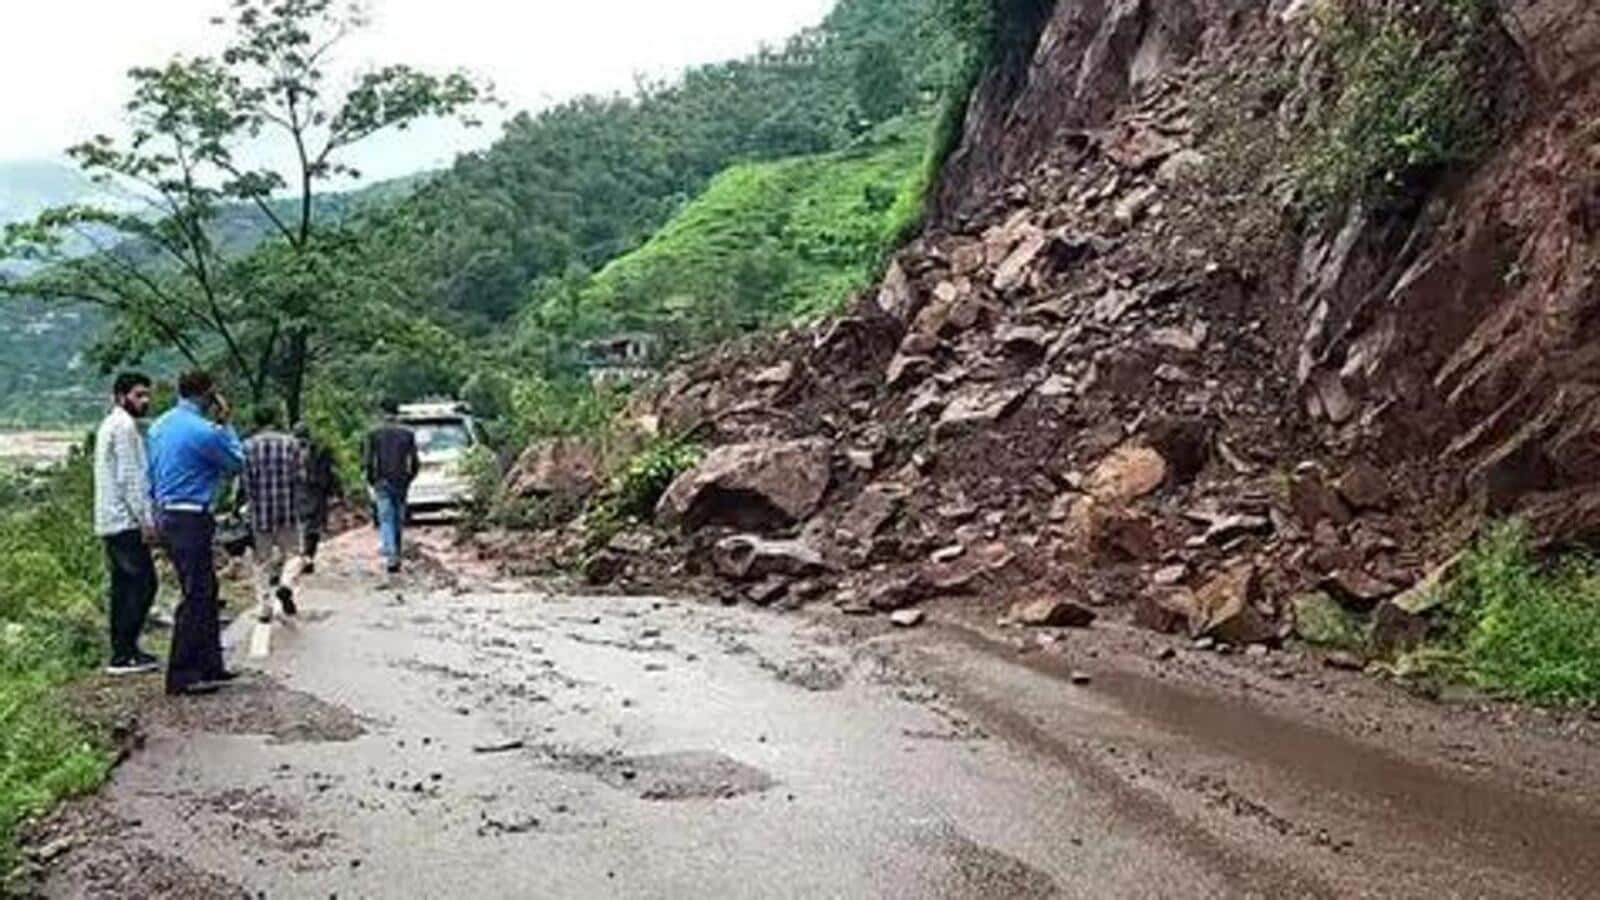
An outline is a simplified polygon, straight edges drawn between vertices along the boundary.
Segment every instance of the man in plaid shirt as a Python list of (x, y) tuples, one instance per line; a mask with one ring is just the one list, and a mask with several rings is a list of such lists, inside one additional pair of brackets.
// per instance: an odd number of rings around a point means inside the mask
[(255, 418), (257, 433), (244, 443), (245, 463), (242, 478), (253, 534), (256, 589), (261, 623), (272, 622), (274, 600), (286, 617), (298, 614), (294, 598), (294, 583), (299, 571), (300, 536), (301, 526), (298, 500), (304, 488), (306, 463), (301, 443), (281, 430), (277, 411), (267, 404), (257, 410)]

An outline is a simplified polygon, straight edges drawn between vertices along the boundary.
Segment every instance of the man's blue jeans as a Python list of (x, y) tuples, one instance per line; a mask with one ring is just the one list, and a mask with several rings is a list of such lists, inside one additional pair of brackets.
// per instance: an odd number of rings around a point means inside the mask
[(375, 486), (376, 511), (380, 532), (381, 554), (386, 565), (392, 568), (399, 565), (403, 547), (403, 532), (406, 515), (407, 487), (388, 483), (382, 483)]

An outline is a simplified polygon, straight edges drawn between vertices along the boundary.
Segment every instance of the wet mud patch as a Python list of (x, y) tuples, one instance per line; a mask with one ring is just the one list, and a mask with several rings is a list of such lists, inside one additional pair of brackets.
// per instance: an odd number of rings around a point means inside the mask
[(411, 672), (435, 676), (452, 681), (476, 681), (481, 680), (481, 676), (477, 673), (457, 668), (444, 664), (426, 662), (415, 658), (408, 658), (393, 663), (394, 667)]
[(296, 871), (316, 871), (328, 868), (332, 863), (324, 859), (313, 859), (310, 853), (326, 849), (338, 839), (331, 831), (296, 827), (299, 812), (266, 790), (236, 788), (208, 795), (181, 794), (181, 806), (188, 821), (215, 823), (205, 827), (214, 833), (223, 828), (232, 842), (259, 849), (272, 849), (296, 858), (292, 865)]
[(787, 660), (760, 659), (759, 664), (762, 669), (771, 673), (781, 682), (813, 692), (828, 692), (840, 690), (848, 680), (845, 667), (822, 656), (805, 656)]
[(262, 789), (233, 788), (219, 793), (191, 798), (187, 806), (193, 814), (206, 811), (248, 823), (288, 821), (296, 817), (296, 812), (279, 799)]
[(1347, 852), (1355, 845), (1351, 840), (1334, 838), (1326, 829), (1305, 825), (1282, 816), (1264, 804), (1250, 798), (1235, 790), (1226, 779), (1205, 775), (1183, 778), (1180, 783), (1182, 787), (1202, 796), (1207, 804), (1214, 808), (1223, 810), (1236, 817), (1251, 820), (1283, 837), (1290, 837), (1335, 853)]
[(366, 721), (349, 710), (288, 687), (269, 677), (257, 674), (240, 678), (211, 696), (174, 698), (164, 694), (160, 676), (138, 679), (90, 678), (69, 693), (75, 710), (85, 721), (107, 730), (126, 753), (139, 747), (146, 730), (155, 727), (182, 733), (210, 733), (232, 735), (267, 735), (277, 744), (347, 742), (367, 734)]
[(548, 745), (535, 749), (552, 768), (591, 775), (612, 788), (637, 795), (640, 799), (658, 802), (697, 800), (722, 800), (767, 791), (778, 783), (764, 771), (714, 751), (688, 751), (650, 755), (628, 756), (619, 753), (597, 754), (573, 751)]
[(934, 858), (934, 864), (925, 874), (932, 882), (930, 896), (948, 900), (979, 900), (983, 898), (1005, 897), (1009, 900), (1044, 900), (1061, 896), (1060, 889), (1052, 877), (1017, 858), (978, 843), (951, 827), (935, 829), (925, 837), (923, 842)]
[(161, 702), (152, 705), (149, 722), (179, 733), (205, 732), (232, 735), (268, 735), (274, 744), (339, 743), (352, 741), (368, 733), (363, 719), (348, 709), (322, 700), (310, 694), (286, 687), (272, 679), (259, 676), (231, 684), (215, 695), (195, 698), (161, 698)]
[(198, 869), (176, 856), (155, 850), (142, 842), (137, 823), (115, 815), (101, 797), (91, 797), (68, 803), (31, 829), (22, 837), (26, 862), (8, 881), (0, 882), (0, 897), (69, 897), (93, 900), (119, 900), (130, 897), (158, 897), (176, 900), (246, 900), (253, 896), (241, 886), (225, 878)]

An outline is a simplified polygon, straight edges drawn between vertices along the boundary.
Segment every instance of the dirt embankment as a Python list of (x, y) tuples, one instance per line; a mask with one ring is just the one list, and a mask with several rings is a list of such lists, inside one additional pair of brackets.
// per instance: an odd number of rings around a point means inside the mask
[[(1374, 618), (1381, 651), (1423, 636), (1430, 581), (1486, 517), (1522, 514), (1550, 541), (1591, 538), (1600, 524), (1600, 446), (1591, 265), (1600, 172), (1600, 137), (1586, 129), (1600, 98), (1589, 77), (1600, 56), (1600, 22), (1574, 0), (1505, 4), (1493, 35), (1498, 143), (1473, 170), (1449, 174), (1425, 200), (1382, 215), (1357, 209), (1327, 227), (1304, 224), (1277, 205), (1286, 138), (1310, 81), (1307, 3), (1182, 0), (1172, 3), (1068, 2), (1008, 33), (998, 67), (982, 83), (926, 232), (896, 256), (881, 284), (844, 315), (813, 328), (716, 350), (672, 372), (627, 414), (640, 429), (692, 434), (715, 449), (669, 492), (658, 517), (670, 533), (625, 532), (587, 561), (594, 580), (641, 583), (703, 574), (731, 599), (795, 603), (828, 597), (849, 610), (893, 612), (934, 596), (971, 595), (1016, 618), (1082, 622), (1107, 615), (1234, 645), (1281, 640), (1332, 610)], [(560, 493), (581, 454), (566, 445), (532, 448), (514, 480), (526, 493)], [(489, 538), (490, 552), (574, 557), (578, 534)]]

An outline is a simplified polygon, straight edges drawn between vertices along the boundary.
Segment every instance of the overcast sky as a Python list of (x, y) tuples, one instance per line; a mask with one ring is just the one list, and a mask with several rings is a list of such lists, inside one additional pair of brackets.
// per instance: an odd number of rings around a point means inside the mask
[[(667, 75), (697, 63), (734, 58), (821, 20), (835, 0), (412, 0), (367, 0), (374, 24), (343, 47), (339, 68), (352, 71), (379, 63), (403, 62), (443, 71), (462, 66), (493, 81), (510, 110), (535, 109), (582, 93), (628, 90), (636, 74)], [(63, 148), (93, 133), (118, 130), (120, 106), (127, 94), (126, 72), (131, 66), (161, 62), (175, 53), (212, 49), (217, 31), (207, 19), (228, 7), (228, 0), (36, 0), (5, 3), (5, 45), (0, 53), (0, 160), (59, 158)], [(447, 164), (457, 151), (484, 146), (499, 129), (491, 127), (463, 134), (453, 128), (429, 127), (365, 147), (355, 161), (372, 177), (387, 177)]]

